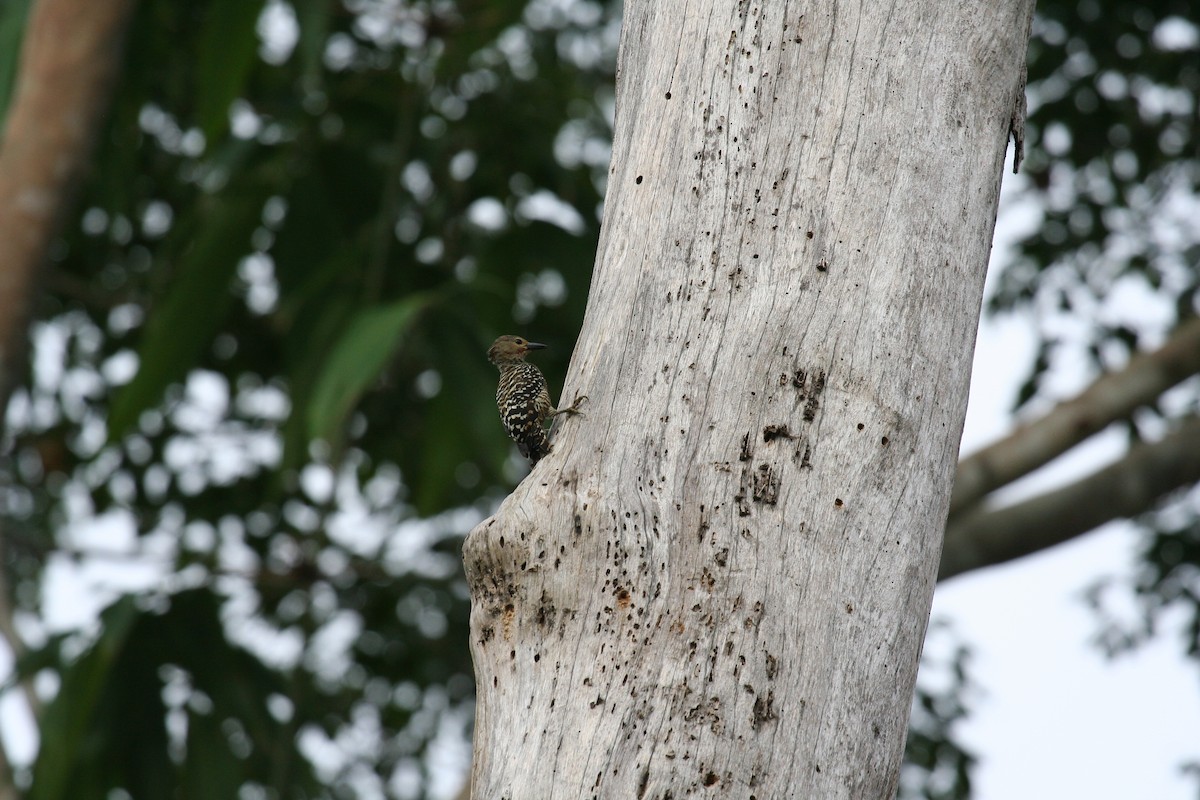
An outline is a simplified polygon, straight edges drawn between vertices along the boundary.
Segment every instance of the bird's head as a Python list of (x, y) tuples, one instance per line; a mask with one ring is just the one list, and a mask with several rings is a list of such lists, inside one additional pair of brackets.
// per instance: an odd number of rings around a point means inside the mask
[(504, 335), (497, 338), (488, 351), (488, 360), (498, 366), (524, 360), (527, 353), (532, 350), (546, 349), (546, 345), (529, 341), (520, 336), (510, 335)]

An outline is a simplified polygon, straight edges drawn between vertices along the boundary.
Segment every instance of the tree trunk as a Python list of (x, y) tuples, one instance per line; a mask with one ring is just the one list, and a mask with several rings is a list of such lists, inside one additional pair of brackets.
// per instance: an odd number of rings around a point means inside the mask
[(618, 72), (616, 129), (604, 227), (586, 317), (563, 395), (588, 394), (587, 417), (562, 421), (552, 452), (465, 544), (478, 689), (473, 796), (482, 799), (717, 797), (886, 798), (895, 792), (913, 684), (934, 585), (966, 402), (972, 351), (1006, 145), (1020, 82), (1032, 3), (770, 4), (716, 0), (686, 3), (627, 2)]

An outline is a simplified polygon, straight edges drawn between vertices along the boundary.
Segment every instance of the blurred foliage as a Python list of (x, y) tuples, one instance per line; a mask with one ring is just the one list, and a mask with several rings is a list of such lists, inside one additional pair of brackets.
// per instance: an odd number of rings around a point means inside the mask
[[(1162, 342), (1176, 326), (1200, 313), (1200, 37), (1195, 4), (1187, 0), (1039, 2), (1029, 51), (1029, 138), (1034, 144), (1009, 201), (1036, 210), (1037, 218), (1017, 245), (1014, 260), (998, 275), (990, 302), (992, 311), (1025, 314), (1038, 328), (1037, 350), (1016, 406), (1062, 397), (1052, 378), (1082, 359), (1095, 373), (1123, 365), (1131, 355)], [(1185, 657), (1200, 661), (1200, 489), (1191, 486), (1136, 519), (1144, 544), (1129, 577), (1101, 576), (1085, 596), (1098, 615), (1097, 645), (1111, 657), (1130, 651), (1160, 632), (1164, 619), (1184, 620), (1178, 631)], [(1141, 409), (1124, 425), (1131, 439), (1168, 437), (1178, 421), (1200, 414), (1200, 386), (1194, 378), (1149, 407)]]
[[(593, 3), (210, 0), (186, 3), (146, 0), (129, 31), (125, 69), (77, 211), (58, 249), (38, 312), (30, 374), (11, 404), (2, 469), (6, 568), (14, 595), (44, 644), (24, 661), (26, 674), (57, 675), (58, 689), (41, 722), (42, 746), (33, 772), (33, 798), (106, 797), (118, 786), (134, 797), (238, 797), (414, 797), (455, 792), (464, 768), (473, 686), (466, 631), (469, 608), (457, 552), (461, 537), (523, 474), (495, 415), (495, 370), (482, 355), (496, 334), (526, 330), (552, 346), (540, 363), (559, 387), (586, 299), (608, 157), (618, 9)], [(114, 600), (97, 625), (48, 639), (36, 623), (56, 586), (83, 580), (98, 557), (110, 568), (95, 593)], [(5, 8), (0, 31), (19, 32), (19, 5)], [(11, 86), (9, 58), (3, 57), (0, 78)]]
[(1058, 350), (1075, 348), (1088, 354), (1096, 368), (1111, 368), (1200, 310), (1200, 135), (1197, 102), (1200, 92), (1200, 61), (1193, 3), (1188, 0), (1116, 1), (1082, 0), (1039, 4), (1030, 42), (1028, 135), (1032, 145), (1010, 204), (1031, 202), (1040, 219), (1018, 243), (1015, 259), (1000, 272), (989, 304), (993, 310), (1033, 309), (1042, 337), (1032, 373), (1017, 399), (1020, 405), (1038, 396), (1042, 380), (1055, 369)]
[[(970, 769), (977, 759), (955, 740), (955, 725), (968, 716), (967, 701), (977, 691), (968, 673), (969, 649), (955, 634), (948, 622), (934, 619), (928, 627), (921, 667), (921, 678), (914, 697), (899, 789), (897, 795), (898, 800), (964, 800), (971, 795)], [(946, 656), (932, 655), (933, 650), (948, 651)]]
[[(22, 629), (36, 645), (20, 669), (57, 690), (42, 717), (39, 761), (17, 776), (34, 798), (131, 796), (244, 797), (446, 797), (461, 781), (473, 690), (467, 639), (468, 603), (457, 552), (463, 534), (501, 499), (525, 470), (497, 424), (486, 346), (498, 333), (523, 332), (552, 345), (539, 362), (558, 389), (584, 309), (607, 169), (619, 6), (587, 0), (142, 0), (128, 38), (126, 62), (90, 179), (59, 247), (37, 310), (29, 374), (10, 404), (0, 467), (4, 568)], [(997, 286), (995, 309), (1062, 307), (1081, 321), (1096, 359), (1134, 347), (1140, 332), (1105, 300), (1119, 284), (1135, 281), (1169, 310), (1161, 329), (1195, 311), (1197, 244), (1170, 198), (1196, 196), (1197, 49), (1186, 2), (1098, 4), (1041, 2), (1030, 58), (1030, 151), (1020, 189), (1045, 215)], [(967, 680), (959, 648), (941, 690), (920, 689), (914, 709), (903, 797), (966, 797), (971, 758), (952, 742)], [(43, 622), (55, 596), (80, 590), (111, 602), (96, 624), (55, 636)], [(0, 114), (7, 99), (25, 1), (0, 5)], [(1049, 326), (1028, 392), (1033, 397), (1058, 341)]]
[[(73, 701), (52, 703), (41, 721), (41, 733), (48, 746), (42, 748), (29, 797), (33, 800), (106, 800), (112, 786), (122, 786), (134, 797), (236, 797), (242, 784), (288, 785), (290, 797), (313, 796), (317, 785), (310, 767), (286, 743), (297, 734), (288, 722), (279, 720), (270, 712), (295, 688), (285, 686), (281, 677), (245, 651), (225, 643), (216, 597), (210, 591), (191, 589), (172, 595), (165, 610), (141, 609), (132, 597), (123, 598), (104, 611), (100, 639), (64, 673), (59, 695)], [(173, 757), (169, 730), (186, 726), (186, 758)]]

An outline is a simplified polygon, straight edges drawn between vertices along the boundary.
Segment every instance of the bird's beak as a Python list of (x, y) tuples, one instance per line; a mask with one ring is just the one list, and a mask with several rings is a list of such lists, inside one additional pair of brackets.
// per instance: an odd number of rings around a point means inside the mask
[(526, 350), (534, 350), (547, 349), (547, 345), (541, 343), (531, 342), (527, 342), (525, 346)]

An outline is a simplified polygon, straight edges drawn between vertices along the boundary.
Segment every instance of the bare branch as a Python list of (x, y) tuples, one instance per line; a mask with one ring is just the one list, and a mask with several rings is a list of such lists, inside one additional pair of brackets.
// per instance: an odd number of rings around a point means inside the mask
[[(87, 161), (120, 59), (120, 46), (133, 6), (131, 0), (40, 0), (32, 7), (23, 39), (17, 82), (0, 144), (0, 409), (4, 409), (21, 369), (34, 289)], [(10, 592), (4, 572), (0, 569), (0, 634), (18, 659), (26, 650), (14, 625)], [(23, 686), (32, 711), (37, 714), (40, 702), (28, 682)]]
[(1120, 461), (1069, 485), (1012, 506), (990, 511), (976, 509), (951, 521), (947, 528), (939, 575), (940, 581), (971, 570), (1005, 562), (1042, 550), (1088, 532), (1106, 522), (1144, 512), (1167, 493), (1200, 480), (1200, 419), (1191, 419), (1158, 443), (1136, 446)]
[(1154, 352), (1136, 355), (1123, 370), (1104, 375), (1076, 397), (1059, 405), (1046, 415), (960, 462), (950, 509), (951, 521), (982, 500), (986, 495), (1041, 466), (1140, 406), (1153, 402), (1165, 391), (1200, 370), (1200, 318), (1181, 325), (1164, 346)]

